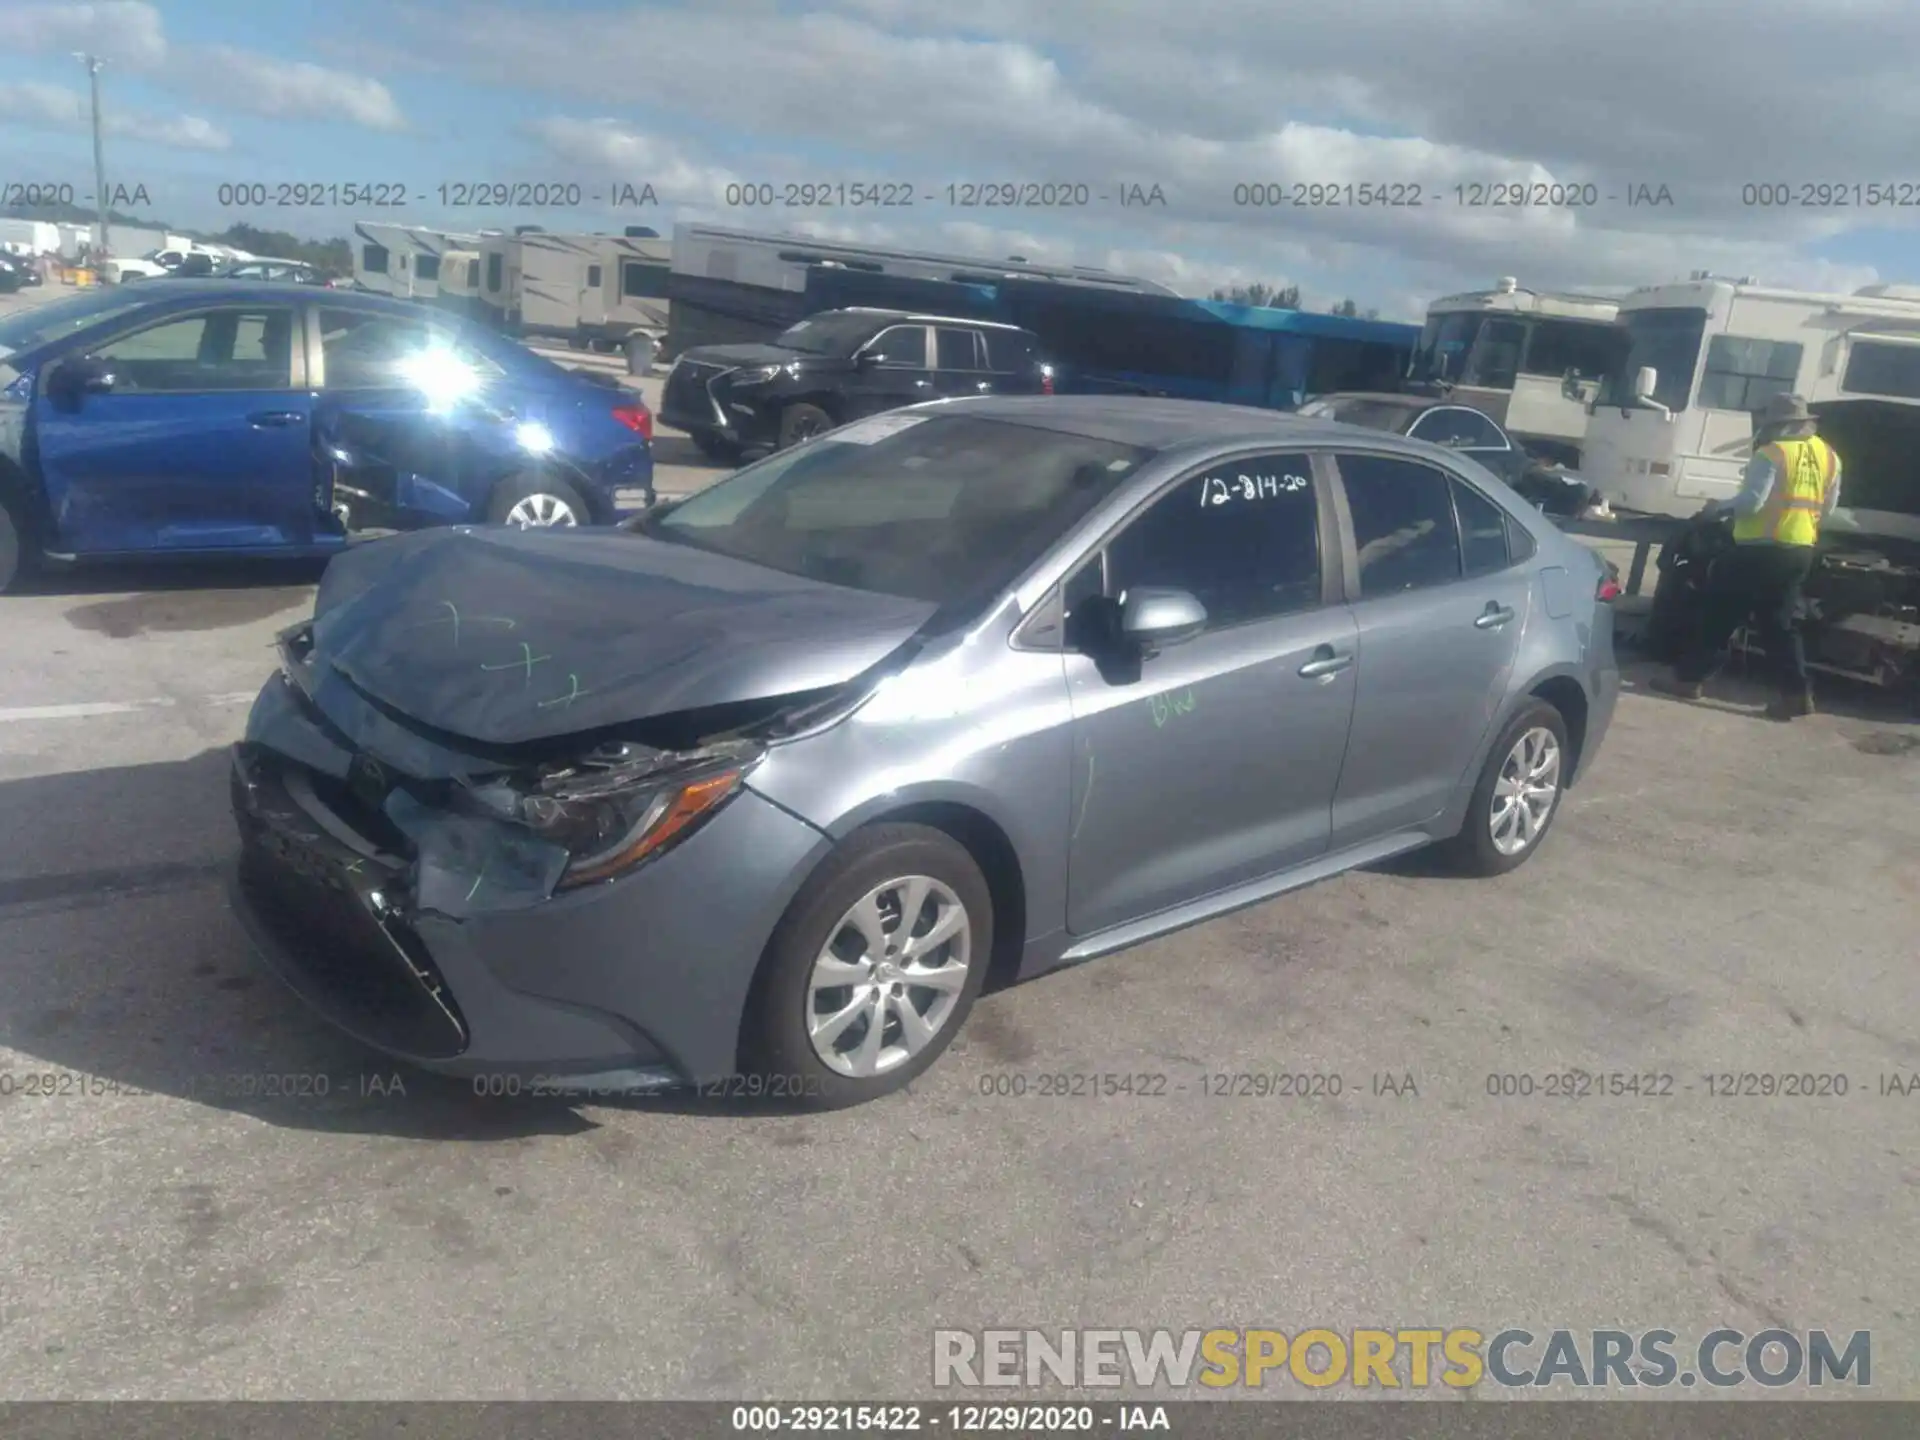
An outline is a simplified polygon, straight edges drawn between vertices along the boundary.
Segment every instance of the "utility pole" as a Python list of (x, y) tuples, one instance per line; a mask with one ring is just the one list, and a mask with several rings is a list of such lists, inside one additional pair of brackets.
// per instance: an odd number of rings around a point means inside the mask
[(99, 73), (105, 62), (90, 54), (80, 53), (76, 56), (86, 65), (90, 80), (92, 132), (97, 206), (97, 247), (102, 255), (110, 253), (108, 194), (104, 168)]

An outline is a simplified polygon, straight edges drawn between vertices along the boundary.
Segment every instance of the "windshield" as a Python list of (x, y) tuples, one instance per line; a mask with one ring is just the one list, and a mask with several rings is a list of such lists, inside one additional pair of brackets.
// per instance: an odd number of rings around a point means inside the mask
[(780, 334), (773, 343), (786, 348), (822, 355), (849, 355), (878, 331), (879, 325), (874, 316), (827, 312), (803, 320)]
[(119, 314), (135, 310), (150, 300), (117, 287), (97, 289), (19, 311), (0, 319), (0, 347), (13, 353), (29, 350)]
[(987, 598), (1015, 579), (1066, 530), (1150, 458), (1153, 452), (1115, 442), (984, 418), (895, 414), (855, 423), (801, 447), (777, 453), (700, 493), (644, 527), (643, 533), (733, 556), (771, 569), (850, 588), (926, 601), (944, 607)]
[(1416, 382), (1431, 382), (1443, 379), (1458, 382), (1461, 378), (1466, 357), (1482, 323), (1487, 317), (1482, 312), (1453, 312), (1429, 316), (1413, 358), (1409, 377)]
[(1652, 366), (1657, 373), (1652, 399), (1672, 411), (1684, 410), (1689, 403), (1707, 317), (1703, 309), (1657, 308), (1621, 312), (1619, 322), (1628, 337), (1624, 353), (1603, 382), (1595, 405), (1634, 408), (1640, 404), (1634, 395), (1634, 381), (1640, 368)]
[(1300, 415), (1397, 433), (1401, 433), (1417, 410), (1412, 407), (1379, 400), (1352, 398), (1328, 398), (1310, 402), (1299, 409)]

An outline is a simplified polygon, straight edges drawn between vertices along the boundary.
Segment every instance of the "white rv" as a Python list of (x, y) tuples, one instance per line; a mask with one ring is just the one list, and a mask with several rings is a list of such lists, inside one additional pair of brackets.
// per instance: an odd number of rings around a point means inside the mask
[[(1735, 494), (1751, 452), (1752, 416), (1773, 395), (1796, 392), (1809, 400), (1846, 460), (1849, 446), (1835, 431), (1862, 429), (1854, 417), (1872, 415), (1878, 432), (1907, 425), (1907, 444), (1920, 437), (1920, 285), (1875, 285), (1850, 295), (1797, 292), (1699, 275), (1691, 280), (1637, 290), (1621, 301), (1620, 320), (1630, 346), (1602, 388), (1588, 423), (1582, 477), (1614, 508), (1656, 515), (1691, 516), (1706, 502)], [(1920, 504), (1885, 498), (1891, 475), (1863, 473), (1855, 464), (1843, 481), (1842, 501), (1853, 523), (1863, 530), (1920, 540)], [(1920, 498), (1920, 463), (1908, 461), (1916, 501)]]
[(57, 253), (62, 249), (59, 225), (51, 222), (17, 219), (0, 219), (0, 247), (14, 254), (36, 257), (48, 253)]
[(364, 223), (354, 225), (350, 243), (353, 253), (353, 278), (355, 289), (400, 297), (431, 300), (437, 295), (442, 256), (451, 249), (473, 249), (479, 240), (477, 236), (407, 225)]
[(1522, 289), (1513, 278), (1502, 278), (1493, 290), (1452, 295), (1431, 302), (1409, 378), (1417, 385), (1448, 385), (1452, 397), (1489, 413), (1542, 458), (1577, 466), (1590, 405), (1602, 377), (1615, 366), (1623, 341), (1614, 323), (1618, 301), (1603, 297)]

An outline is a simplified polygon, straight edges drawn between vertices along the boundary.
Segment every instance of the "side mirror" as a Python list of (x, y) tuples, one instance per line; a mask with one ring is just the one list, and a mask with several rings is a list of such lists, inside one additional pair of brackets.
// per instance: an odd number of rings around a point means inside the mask
[(1176, 588), (1137, 587), (1128, 591), (1121, 604), (1120, 629), (1122, 637), (1139, 648), (1144, 656), (1166, 646), (1190, 640), (1204, 631), (1209, 620), (1205, 608), (1192, 594)]
[(1645, 400), (1651, 399), (1657, 387), (1658, 373), (1656, 367), (1644, 366), (1638, 369), (1634, 382), (1634, 395), (1636, 399)]
[(870, 350), (863, 350), (854, 356), (854, 369), (862, 371), (871, 369), (883, 362), (884, 356), (878, 352)]

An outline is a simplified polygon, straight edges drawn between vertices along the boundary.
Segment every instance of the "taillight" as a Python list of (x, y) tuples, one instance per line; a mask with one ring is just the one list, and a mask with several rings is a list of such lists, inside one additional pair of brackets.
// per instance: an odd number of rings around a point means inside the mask
[(1052, 365), (1041, 365), (1041, 394), (1050, 396), (1055, 394), (1054, 372)]
[(1596, 592), (1596, 600), (1601, 603), (1612, 603), (1625, 593), (1610, 569), (1599, 581)]
[(643, 405), (615, 407), (611, 413), (616, 420), (630, 430), (650, 441), (653, 437), (653, 417), (650, 411)]

